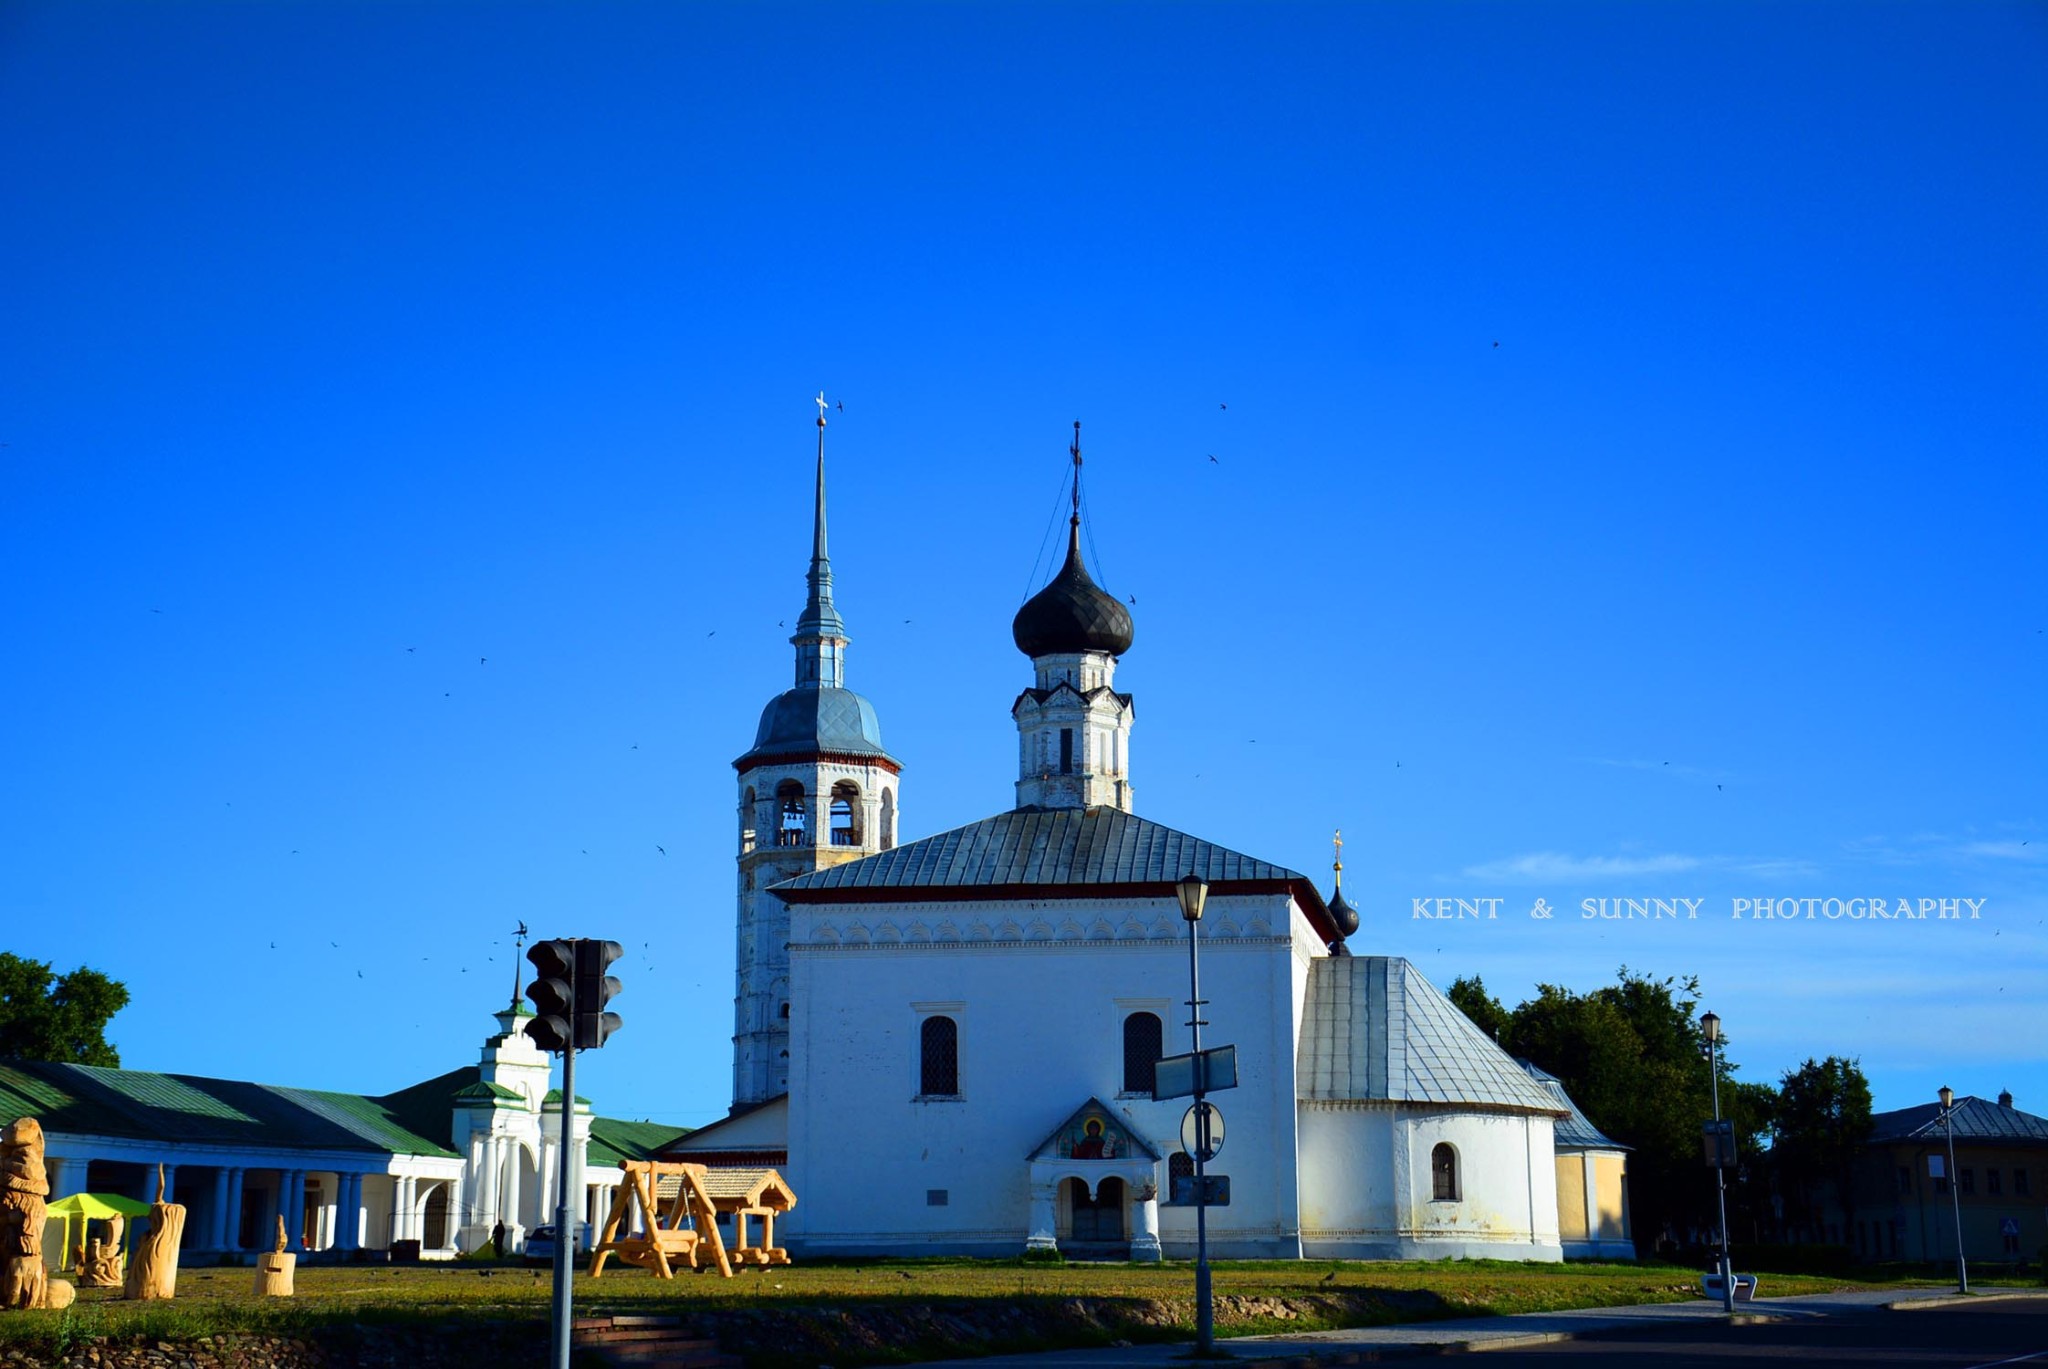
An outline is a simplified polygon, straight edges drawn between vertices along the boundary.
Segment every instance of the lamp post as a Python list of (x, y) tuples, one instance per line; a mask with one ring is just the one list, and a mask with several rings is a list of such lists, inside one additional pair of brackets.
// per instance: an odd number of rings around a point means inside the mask
[(1942, 1086), (1938, 1093), (1947, 1146), (1947, 1180), (1951, 1193), (1956, 1245), (1958, 1288), (1959, 1293), (1968, 1294), (1968, 1287), (1960, 1216), (1959, 1187), (1953, 1140), (1952, 1117), (1954, 1109), (1954, 1092), (1949, 1086)]
[(1721, 1120), (1718, 1092), (1718, 1044), (1720, 1021), (1717, 1015), (1710, 1011), (1701, 1018), (1701, 1025), (1709, 1047), (1714, 1119), (1716, 1126), (1716, 1152), (1717, 1206), (1719, 1221), (1719, 1249), (1717, 1259), (1722, 1285), (1724, 1311), (1734, 1312), (1734, 1288), (1729, 1246), (1725, 1199), (1725, 1168), (1721, 1161), (1719, 1128)]
[(1197, 1143), (1194, 1156), (1197, 1220), (1197, 1257), (1195, 1275), (1197, 1330), (1197, 1355), (1206, 1357), (1214, 1354), (1213, 1305), (1210, 1270), (1206, 1250), (1206, 1209), (1205, 1156), (1208, 1148), (1205, 1063), (1201, 1056), (1201, 1009), (1204, 1001), (1200, 996), (1198, 958), (1199, 926), (1208, 893), (1207, 882), (1192, 872), (1177, 882), (1176, 891), (1181, 913), (1190, 930), (1190, 1029), (1195, 1068), (1194, 1106), (1197, 1120)]

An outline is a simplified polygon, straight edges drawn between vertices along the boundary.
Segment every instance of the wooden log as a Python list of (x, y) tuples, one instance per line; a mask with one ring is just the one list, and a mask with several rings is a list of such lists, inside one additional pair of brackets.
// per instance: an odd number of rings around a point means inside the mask
[(151, 1207), (148, 1231), (140, 1241), (127, 1270), (124, 1291), (126, 1298), (142, 1300), (175, 1298), (179, 1250), (186, 1214), (184, 1206), (163, 1202), (165, 1185), (163, 1165), (159, 1165), (157, 1198)]
[(258, 1296), (277, 1297), (292, 1297), (295, 1292), (294, 1283), (296, 1254), (289, 1252), (265, 1252), (258, 1256), (255, 1274), (254, 1291)]

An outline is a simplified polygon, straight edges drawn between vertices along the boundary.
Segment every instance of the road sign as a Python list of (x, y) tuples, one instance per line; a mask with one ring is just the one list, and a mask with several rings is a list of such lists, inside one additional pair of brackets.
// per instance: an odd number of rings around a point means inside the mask
[(1224, 1137), (1224, 1117), (1214, 1103), (1204, 1102), (1197, 1106), (1191, 1106), (1184, 1116), (1181, 1131), (1183, 1151), (1192, 1158), (1198, 1158), (1205, 1163), (1214, 1159), (1222, 1148)]
[(1155, 1065), (1154, 1099), (1162, 1100), (1237, 1087), (1238, 1083), (1235, 1046), (1227, 1045), (1193, 1053), (1162, 1058)]
[(1227, 1175), (1202, 1175), (1201, 1195), (1198, 1203), (1197, 1176), (1185, 1175), (1173, 1178), (1171, 1190), (1172, 1201), (1180, 1206), (1226, 1207), (1230, 1205), (1230, 1181)]
[(2018, 1218), (2009, 1216), (2001, 1219), (2000, 1226), (2001, 1236), (2016, 1237), (2020, 1234), (2020, 1226)]
[(1736, 1146), (1734, 1129), (1732, 1120), (1724, 1120), (1704, 1122), (1702, 1135), (1705, 1165), (1710, 1168), (1737, 1169)]

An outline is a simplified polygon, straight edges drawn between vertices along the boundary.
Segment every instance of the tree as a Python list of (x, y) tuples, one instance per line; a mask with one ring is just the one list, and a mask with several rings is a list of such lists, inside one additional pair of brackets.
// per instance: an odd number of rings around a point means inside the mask
[[(1555, 985), (1539, 985), (1537, 995), (1514, 1008), (1498, 1038), (1504, 1048), (1553, 1074), (1596, 1127), (1634, 1150), (1630, 1163), (1630, 1201), (1638, 1240), (1647, 1247), (1669, 1226), (1682, 1241), (1689, 1230), (1711, 1231), (1714, 1220), (1714, 1187), (1701, 1163), (1701, 1126), (1712, 1114), (1711, 1084), (1705, 1040), (1697, 1022), (1697, 979), (1652, 978), (1623, 968), (1614, 983), (1583, 994)], [(1736, 1083), (1723, 1041), (1721, 1057), (1723, 1114), (1735, 1122), (1742, 1154), (1752, 1157), (1771, 1117), (1770, 1086)], [(1452, 998), (1478, 1022), (1494, 1003), (1477, 980), (1460, 982), (1464, 999)]]
[(1817, 1062), (1810, 1058), (1782, 1078), (1774, 1121), (1772, 1157), (1787, 1190), (1788, 1204), (1796, 1202), (1799, 1214), (1817, 1228), (1811, 1214), (1824, 1186), (1833, 1185), (1844, 1214), (1844, 1230), (1852, 1228), (1855, 1220), (1853, 1168), (1871, 1129), (1872, 1099), (1868, 1083), (1857, 1061), (1833, 1056)]
[(1480, 976), (1460, 977), (1450, 985), (1446, 995), (1454, 1006), (1497, 1043), (1507, 1048), (1511, 1017), (1500, 1001), (1488, 993)]
[(0, 1056), (118, 1068), (120, 1055), (104, 1036), (109, 1020), (130, 1001), (125, 985), (83, 965), (58, 978), (51, 965), (0, 951)]

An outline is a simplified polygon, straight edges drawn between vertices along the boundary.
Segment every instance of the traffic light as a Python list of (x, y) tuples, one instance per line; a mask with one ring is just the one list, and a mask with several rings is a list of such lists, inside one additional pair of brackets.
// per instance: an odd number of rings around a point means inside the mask
[(574, 1044), (579, 1049), (602, 1048), (607, 1037), (623, 1025), (619, 1014), (605, 1010), (607, 1003), (622, 990), (621, 982), (607, 973), (608, 968), (623, 956), (623, 946), (615, 941), (585, 939), (575, 942), (575, 1021)]
[(561, 1052), (571, 1048), (573, 1041), (572, 984), (577, 971), (577, 942), (569, 940), (549, 940), (535, 943), (526, 954), (538, 973), (525, 990), (537, 1013), (526, 1025), (525, 1032), (543, 1051)]

